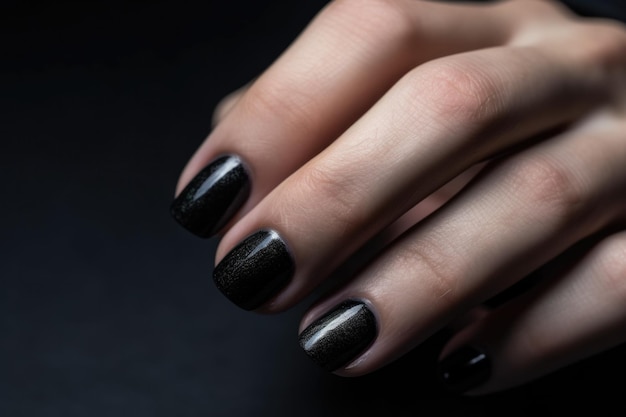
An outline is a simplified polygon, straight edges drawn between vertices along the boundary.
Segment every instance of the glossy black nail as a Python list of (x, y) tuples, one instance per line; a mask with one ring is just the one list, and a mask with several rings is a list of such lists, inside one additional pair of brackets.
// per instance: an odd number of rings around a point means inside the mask
[(284, 288), (291, 279), (295, 268), (293, 259), (286, 245), (277, 232), (270, 230), (262, 230), (251, 235), (239, 244), (214, 268), (213, 277), (217, 288), (234, 303), (245, 310), (253, 310), (261, 306)]
[(489, 358), (483, 351), (471, 346), (463, 346), (446, 357), (439, 363), (438, 370), (438, 375), (439, 379), (445, 388), (451, 391), (461, 393), (477, 387), (487, 381), (491, 374), (491, 363)]
[(334, 309), (308, 326), (301, 334), (299, 338), (300, 345), (311, 359), (325, 370), (332, 372), (354, 360), (361, 353), (373, 342), (377, 335), (377, 322), (375, 316), (365, 303), (359, 301), (349, 300), (339, 305)]
[(171, 215), (184, 227), (195, 235), (205, 238), (212, 236), (224, 226), (238, 210), (248, 198), (250, 191), (250, 180), (246, 168), (239, 157), (231, 155), (224, 155), (216, 159), (196, 175), (173, 202), (170, 208)]

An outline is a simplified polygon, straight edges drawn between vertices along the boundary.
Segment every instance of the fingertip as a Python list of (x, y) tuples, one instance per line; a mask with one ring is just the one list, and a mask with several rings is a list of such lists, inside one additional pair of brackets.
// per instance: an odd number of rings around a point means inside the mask
[(225, 226), (248, 199), (251, 188), (249, 171), (242, 159), (235, 155), (224, 154), (218, 157), (198, 172), (175, 198), (170, 207), (171, 216), (183, 227), (195, 235), (205, 238), (211, 237)]
[(443, 356), (437, 366), (437, 377), (440, 384), (448, 391), (461, 394), (470, 393), (483, 385), (490, 379), (492, 371), (492, 360), (486, 349), (467, 344), (462, 346)]
[(337, 305), (313, 321), (299, 332), (299, 344), (308, 357), (315, 363), (323, 369), (339, 376), (350, 376), (355, 373), (349, 370), (356, 368), (358, 363), (362, 362), (367, 354), (367, 350), (375, 341), (379, 332), (379, 326), (376, 316), (368, 302), (355, 299), (348, 299)]

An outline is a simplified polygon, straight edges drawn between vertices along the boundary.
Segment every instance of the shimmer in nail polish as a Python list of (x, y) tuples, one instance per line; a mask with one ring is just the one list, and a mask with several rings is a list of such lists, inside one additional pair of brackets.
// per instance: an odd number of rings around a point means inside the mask
[(463, 346), (446, 357), (439, 363), (438, 370), (439, 379), (445, 387), (451, 391), (462, 393), (478, 386), (487, 381), (491, 374), (491, 365), (489, 357), (483, 352), (471, 346)]
[(377, 335), (377, 325), (376, 318), (364, 302), (350, 300), (344, 302), (331, 311), (308, 326), (299, 337), (300, 345), (311, 359), (325, 370), (332, 372), (352, 361), (372, 343)]
[(293, 259), (286, 245), (278, 233), (272, 230), (262, 230), (251, 235), (239, 244), (214, 268), (213, 277), (216, 285), (221, 292), (234, 303), (245, 310), (253, 310), (261, 306), (284, 288), (291, 279), (295, 268)]
[(212, 236), (224, 226), (248, 198), (250, 191), (250, 183), (249, 176), (243, 163), (239, 157), (231, 155), (225, 155), (216, 159), (196, 175), (173, 202), (170, 208), (171, 215), (184, 227), (195, 235), (205, 238)]

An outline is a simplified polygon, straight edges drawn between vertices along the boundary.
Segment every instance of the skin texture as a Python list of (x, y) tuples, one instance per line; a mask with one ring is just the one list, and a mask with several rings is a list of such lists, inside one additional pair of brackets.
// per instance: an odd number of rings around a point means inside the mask
[[(379, 369), (418, 345), (437, 330), (457, 322), (456, 332), (442, 352), (442, 358), (464, 345), (480, 346), (489, 356), (490, 372), (479, 386), (466, 388), (474, 395), (518, 385), (626, 341), (626, 239), (624, 230), (626, 205), (626, 29), (616, 21), (578, 18), (553, 1), (511, 0), (489, 4), (451, 4), (411, 0), (340, 0), (329, 3), (271, 67), (248, 85), (226, 98), (217, 108), (213, 120), (215, 128), (182, 171), (177, 192), (219, 154), (237, 154), (246, 164), (252, 185), (248, 199), (219, 233), (221, 239), (216, 256), (217, 264), (246, 237), (260, 230), (274, 230), (287, 246), (296, 268), (287, 285), (255, 311), (275, 314), (292, 307), (320, 285), (338, 278), (341, 285), (323, 296), (302, 319), (300, 332), (347, 299), (365, 300), (377, 319), (376, 341), (333, 372), (346, 376), (360, 376)], [(482, 303), (533, 274), (542, 276), (532, 290), (491, 310), (482, 310)], [(359, 266), (350, 276), (335, 277), (337, 269), (356, 258)]]

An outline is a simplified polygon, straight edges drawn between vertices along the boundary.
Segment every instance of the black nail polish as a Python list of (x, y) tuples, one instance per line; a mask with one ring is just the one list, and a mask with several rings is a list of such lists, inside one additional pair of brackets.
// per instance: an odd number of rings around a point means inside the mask
[(277, 232), (270, 230), (263, 230), (252, 234), (234, 248), (214, 269), (213, 276), (216, 285), (221, 292), (234, 303), (245, 310), (253, 310), (261, 306), (284, 288), (291, 279), (295, 268), (293, 259), (286, 245)]
[(324, 369), (331, 372), (347, 364), (354, 359), (372, 343), (377, 335), (377, 325), (376, 318), (364, 302), (350, 300), (344, 302), (331, 311), (308, 326), (301, 334), (299, 338), (300, 345), (311, 359)]
[(448, 390), (460, 393), (467, 391), (480, 385), (489, 379), (491, 372), (491, 365), (489, 357), (483, 352), (471, 346), (463, 346), (446, 357), (439, 363), (438, 370), (438, 375), (441, 382)]
[(181, 225), (194, 234), (204, 238), (211, 237), (224, 226), (248, 198), (250, 191), (250, 182), (248, 173), (243, 163), (239, 157), (231, 155), (224, 155), (216, 159), (195, 176), (180, 194), (173, 202), (170, 209), (171, 214)]

